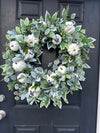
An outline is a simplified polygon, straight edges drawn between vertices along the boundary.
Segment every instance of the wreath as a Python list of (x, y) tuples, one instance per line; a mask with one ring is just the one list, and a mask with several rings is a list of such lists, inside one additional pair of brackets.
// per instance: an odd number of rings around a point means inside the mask
[[(62, 100), (68, 104), (68, 100), (67, 97), (68, 93), (74, 94), (73, 92), (83, 88), (82, 87), (80, 82), (85, 80), (85, 73), (84, 68), (91, 68), (85, 61), (89, 59), (88, 55), (90, 48), (94, 48), (93, 41), (94, 43), (95, 39), (91, 37), (86, 37), (86, 30), (82, 29), (82, 25), (76, 25), (76, 22), (74, 20), (76, 14), (74, 12), (70, 17), (70, 21), (67, 20), (68, 11), (68, 7), (62, 11), (62, 18), (57, 18), (58, 12), (56, 12), (52, 17), (47, 10), (44, 18), (41, 16), (38, 20), (33, 19), (30, 23), (28, 18), (20, 20), (20, 25), (16, 26), (14, 30), (8, 31), (6, 37), (8, 41), (5, 45), (7, 50), (3, 54), (3, 59), (5, 59), (5, 64), (0, 66), (3, 70), (2, 75), (4, 75), (4, 81), (7, 82), (9, 90), (13, 91), (15, 96), (15, 100), (22, 100), (26, 99), (31, 106), (34, 102), (42, 107), (44, 106), (47, 108), (52, 100), (54, 106), (59, 106), (57, 107), (62, 108)], [(41, 62), (40, 58), (44, 51), (44, 47), (47, 47), (47, 50), (54, 49), (58, 51), (58, 57), (54, 62), (50, 62), (47, 69), (43, 69), (41, 66)]]

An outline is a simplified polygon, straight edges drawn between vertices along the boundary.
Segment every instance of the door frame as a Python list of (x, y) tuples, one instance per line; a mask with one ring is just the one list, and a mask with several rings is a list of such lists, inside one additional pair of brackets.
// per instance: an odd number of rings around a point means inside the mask
[[(99, 114), (100, 110), (100, 65), (99, 67), (99, 81), (98, 94), (98, 101), (97, 114), (97, 122), (96, 133), (100, 133), (100, 112)], [(100, 64), (100, 63), (99, 62), (99, 64)]]

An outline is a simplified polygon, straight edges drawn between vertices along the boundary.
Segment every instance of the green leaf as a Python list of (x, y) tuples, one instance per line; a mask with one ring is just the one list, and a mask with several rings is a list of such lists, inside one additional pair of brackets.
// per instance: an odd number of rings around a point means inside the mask
[(95, 48), (94, 44), (90, 42), (89, 41), (88, 46), (91, 48)]
[(20, 23), (21, 27), (25, 27), (24, 20), (22, 19), (20, 19)]
[(69, 103), (67, 97), (67, 93), (69, 92), (65, 91), (62, 96), (62, 97), (64, 101), (64, 102), (68, 104)]
[(50, 32), (49, 35), (51, 38), (55, 39), (56, 36), (54, 32)]
[(20, 95), (22, 101), (23, 100), (26, 98), (26, 94), (28, 93), (24, 92)]
[(36, 31), (38, 32), (34, 32), (34, 36), (37, 38), (39, 38), (40, 32)]
[(40, 17), (40, 21), (43, 21), (44, 20), (42, 16)]
[(5, 76), (4, 79), (5, 82), (9, 82), (9, 78)]
[(66, 9), (64, 8), (62, 12), (62, 17), (65, 21), (68, 15), (69, 7), (69, 4)]
[(54, 64), (58, 65), (60, 63), (59, 59), (58, 59), (54, 61)]
[(16, 75), (12, 75), (11, 78), (12, 80), (16, 80)]
[(44, 89), (47, 88), (48, 88), (48, 82), (46, 80), (42, 80), (41, 83), (40, 87)]
[(52, 22), (54, 22), (57, 18), (58, 12), (55, 12), (52, 17)]
[(40, 106), (41, 109), (44, 105), (45, 107), (45, 101), (41, 101)]
[(83, 28), (80, 32), (84, 34), (86, 33), (86, 30), (84, 29)]
[(42, 95), (39, 95), (38, 99), (42, 101), (45, 101), (46, 99), (46, 97), (44, 93), (40, 94)]
[(19, 27), (17, 25), (16, 30), (16, 32), (19, 33), (21, 32)]
[(96, 39), (91, 37), (88, 37), (86, 41), (88, 42), (86, 43), (91, 43), (89, 42), (94, 43), (92, 42), (96, 41)]
[(10, 35), (6, 35), (6, 37), (10, 42), (11, 40)]
[(74, 14), (71, 14), (71, 19), (74, 19), (76, 15), (76, 13), (72, 13)]
[(45, 107), (47, 108), (49, 106), (50, 102), (50, 98), (48, 96), (45, 102)]
[(62, 104), (61, 100), (57, 100), (57, 104), (60, 109), (62, 109)]
[(92, 68), (87, 64), (86, 63), (81, 66), (84, 68)]
[(24, 23), (27, 27), (29, 24), (29, 19), (27, 17), (24, 22)]
[(77, 26), (75, 28), (76, 33), (77, 32), (81, 30), (82, 25)]
[(10, 82), (7, 86), (9, 89), (10, 90), (12, 91), (16, 81), (12, 81), (14, 82)]
[(66, 78), (69, 79), (72, 77), (68, 74), (66, 74)]
[(46, 11), (45, 17), (45, 21), (48, 25), (49, 23), (50, 25), (51, 17), (48, 11)]
[(61, 41), (60, 46), (61, 50), (64, 50), (66, 47), (68, 50), (69, 44), (68, 43), (62, 42)]
[(62, 18), (65, 20), (67, 16), (67, 13), (65, 7), (62, 12)]
[(21, 35), (16, 35), (15, 37), (18, 42), (22, 43), (24, 39), (23, 35), (19, 34)]
[(45, 35), (48, 35), (50, 31), (50, 29), (48, 27), (45, 31)]
[(47, 46), (48, 50), (53, 47), (53, 45), (49, 43), (47, 43)]

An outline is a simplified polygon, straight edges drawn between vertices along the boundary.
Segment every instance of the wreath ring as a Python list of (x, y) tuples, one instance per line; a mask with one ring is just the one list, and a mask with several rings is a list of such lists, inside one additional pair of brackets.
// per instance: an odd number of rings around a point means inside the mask
[[(20, 19), (20, 25), (13, 30), (12, 31), (8, 31), (6, 36), (9, 41), (6, 45), (6, 52), (3, 53), (3, 57), (5, 60), (5, 64), (0, 66), (3, 70), (2, 75), (4, 75), (4, 81), (8, 83), (9, 90), (14, 90), (15, 99), (17, 100), (21, 99), (22, 100), (27, 99), (27, 102), (32, 105), (34, 103), (40, 103), (40, 107), (46, 106), (46, 109), (49, 105), (51, 100), (53, 101), (53, 105), (62, 108), (62, 98), (66, 104), (68, 103), (67, 94), (78, 90), (82, 88), (80, 81), (85, 81), (85, 73), (84, 68), (90, 68), (90, 66), (84, 62), (89, 58), (87, 54), (89, 53), (90, 48), (94, 48), (93, 41), (94, 43), (95, 39), (91, 37), (87, 37), (85, 34), (85, 29), (81, 29), (81, 25), (76, 26), (74, 19), (76, 14), (74, 12), (71, 16), (71, 20), (69, 21), (66, 20), (68, 12), (68, 6), (67, 9), (63, 9), (62, 14), (62, 18), (57, 18), (57, 12), (52, 16), (46, 11), (45, 20), (42, 16), (37, 20), (33, 19), (30, 24), (28, 17), (24, 20)], [(43, 48), (46, 44), (47, 50), (54, 49), (58, 49), (58, 56), (55, 61), (48, 64), (48, 69), (43, 69), (41, 66), (40, 57), (43, 53)]]

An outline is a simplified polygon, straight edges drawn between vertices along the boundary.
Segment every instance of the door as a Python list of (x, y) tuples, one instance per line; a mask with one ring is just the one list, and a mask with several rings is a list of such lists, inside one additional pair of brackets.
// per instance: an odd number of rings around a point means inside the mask
[[(63, 106), (62, 110), (54, 107), (53, 108), (52, 103), (48, 109), (42, 108), (41, 110), (38, 106), (34, 105), (31, 106), (27, 105), (26, 101), (22, 101), (16, 102), (12, 93), (8, 91), (6, 84), (4, 82), (0, 82), (0, 94), (4, 94), (6, 98), (4, 102), (0, 103), (0, 111), (1, 109), (6, 112), (6, 116), (4, 119), (0, 120), (0, 133), (96, 133), (96, 116), (97, 104), (98, 82), (98, 70), (99, 48), (99, 28), (100, 20), (99, 22), (100, 17), (99, 12), (100, 1), (98, 0), (85, 0), (87, 1), (81, 0), (0, 0), (0, 41), (0, 63), (3, 64), (4, 62), (1, 56), (2, 51), (4, 51), (4, 45), (6, 41), (5, 35), (7, 31), (8, 30), (13, 29), (15, 25), (19, 23), (19, 19), (24, 18), (28, 16), (30, 19), (34, 18), (38, 18), (42, 15), (44, 16), (46, 10), (48, 10), (52, 15), (55, 11), (59, 10), (59, 16), (61, 16), (61, 12), (63, 8), (67, 6), (68, 4), (70, 5), (70, 9), (69, 14), (73, 13), (74, 12), (77, 14), (76, 19), (77, 23), (83, 25), (83, 28), (86, 28), (88, 36), (92, 36), (92, 37), (96, 38), (95, 47), (96, 48), (91, 50), (89, 55), (90, 59), (88, 63), (91, 67), (91, 69), (86, 71), (86, 80), (83, 84), (82, 82), (83, 89), (82, 91), (76, 92), (72, 95), (74, 96), (68, 95), (68, 98), (70, 102), (70, 104), (69, 105), (63, 104)], [(52, 57), (52, 54), (49, 54), (49, 56), (44, 58), (48, 59), (47, 60)], [(44, 65), (45, 68), (45, 62), (43, 65)]]

